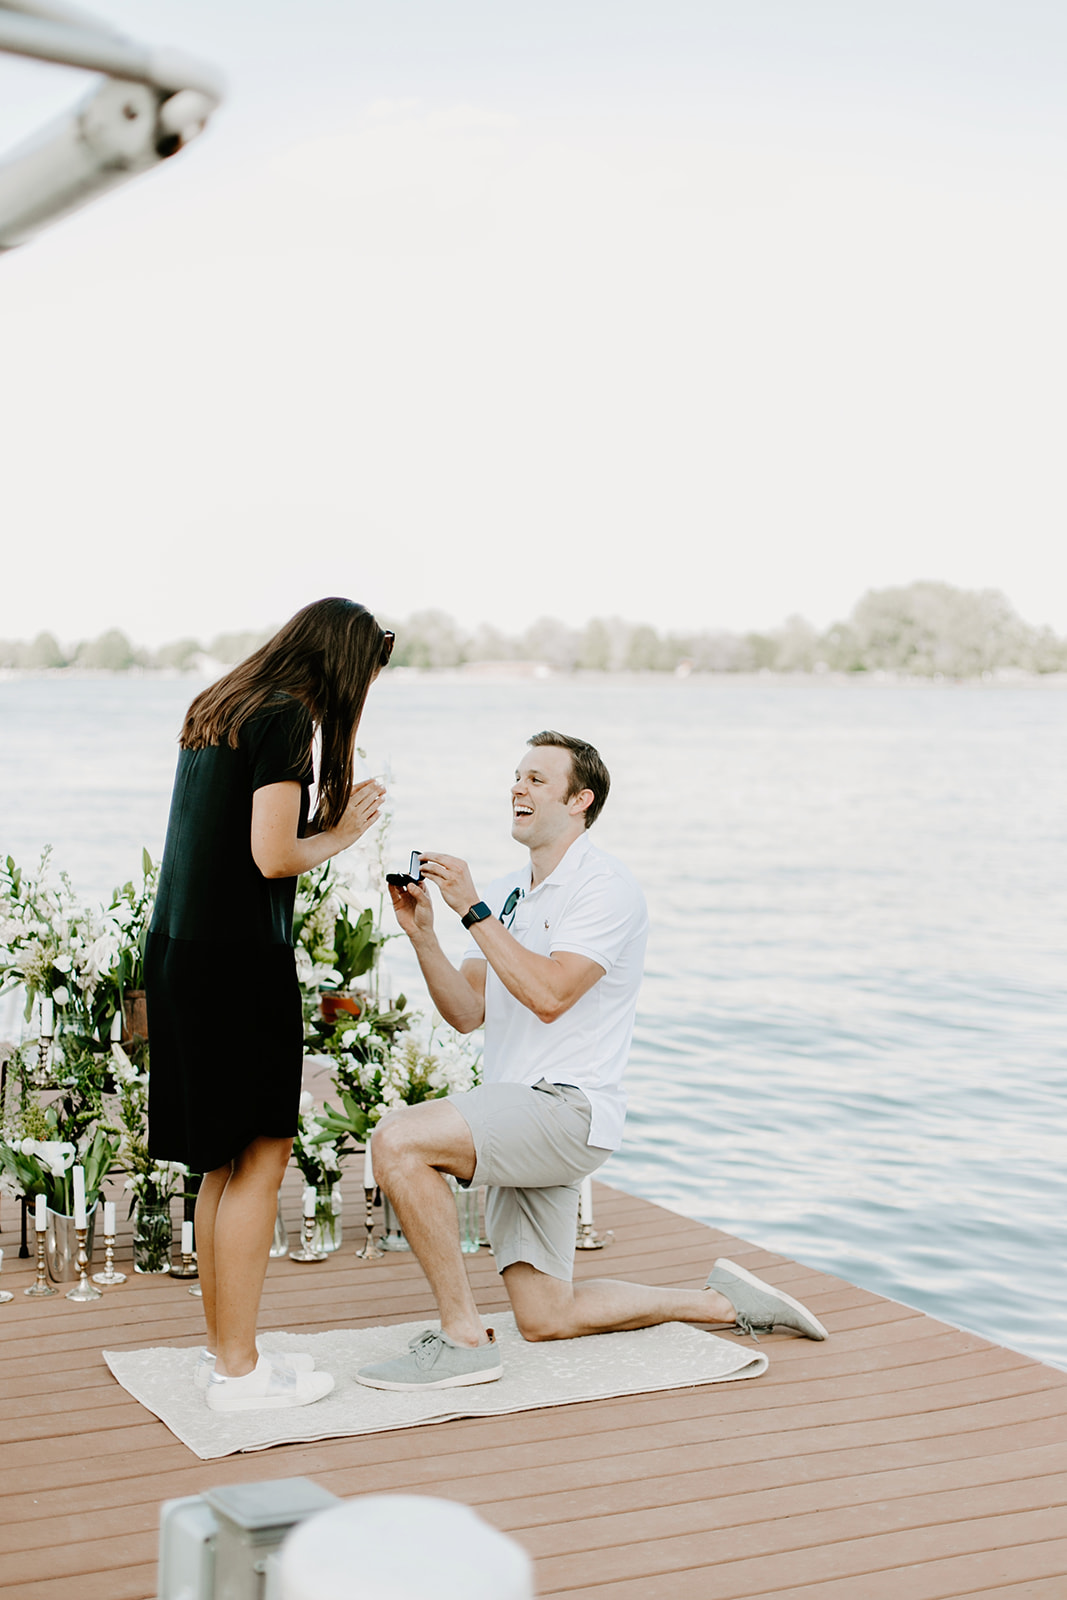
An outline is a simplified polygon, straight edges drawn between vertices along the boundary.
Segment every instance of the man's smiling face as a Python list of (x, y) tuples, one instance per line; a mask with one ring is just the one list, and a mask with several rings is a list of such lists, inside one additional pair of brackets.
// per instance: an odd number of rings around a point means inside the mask
[(576, 821), (579, 831), (584, 831), (583, 813), (592, 795), (588, 789), (568, 799), (568, 792), (572, 779), (572, 756), (569, 750), (554, 746), (539, 746), (529, 750), (518, 767), (512, 790), (512, 837), (532, 850), (554, 843), (563, 836), (574, 834)]

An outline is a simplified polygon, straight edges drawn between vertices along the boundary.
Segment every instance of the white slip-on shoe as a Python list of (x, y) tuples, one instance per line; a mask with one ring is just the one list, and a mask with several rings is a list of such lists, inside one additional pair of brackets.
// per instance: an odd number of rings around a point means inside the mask
[[(200, 1347), (194, 1374), (194, 1382), (197, 1388), (206, 1390), (215, 1371), (216, 1356), (205, 1347)], [(299, 1372), (312, 1372), (315, 1368), (315, 1358), (309, 1354), (302, 1352), (267, 1352), (270, 1359), (277, 1364), (289, 1363)], [(263, 1354), (257, 1338), (256, 1345), (258, 1354)]]
[(275, 1409), (308, 1405), (325, 1397), (334, 1388), (334, 1379), (330, 1374), (322, 1372), (298, 1372), (293, 1366), (278, 1366), (265, 1355), (261, 1355), (253, 1372), (237, 1377), (227, 1377), (213, 1372), (208, 1384), (205, 1397), (208, 1407), (215, 1412), (222, 1413), (261, 1409)]

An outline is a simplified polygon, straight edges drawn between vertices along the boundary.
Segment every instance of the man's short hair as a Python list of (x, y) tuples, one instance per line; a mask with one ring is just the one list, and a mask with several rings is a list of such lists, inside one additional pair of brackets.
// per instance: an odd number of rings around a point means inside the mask
[(587, 789), (593, 793), (593, 799), (584, 814), (584, 826), (589, 829), (600, 813), (610, 790), (610, 774), (596, 749), (585, 741), (551, 730), (545, 730), (530, 737), (527, 742), (530, 747), (555, 747), (567, 750), (571, 755), (571, 779), (566, 799), (570, 799)]

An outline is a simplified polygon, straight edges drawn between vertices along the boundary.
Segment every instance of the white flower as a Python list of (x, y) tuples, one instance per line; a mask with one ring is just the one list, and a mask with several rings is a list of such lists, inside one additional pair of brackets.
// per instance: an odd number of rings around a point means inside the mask
[(301, 1093), (299, 1105), (299, 1116), (304, 1117), (312, 1110), (314, 1103), (313, 1095), (306, 1090)]
[(72, 967), (72, 961), (70, 955), (65, 952), (60, 952), (55, 955), (53, 959), (53, 965), (55, 969), (65, 974), (69, 974)]
[(52, 997), (56, 1004), (62, 1007), (67, 1005), (70, 999), (70, 995), (68, 990), (65, 986), (61, 985), (53, 989)]
[(110, 971), (118, 957), (120, 946), (119, 938), (113, 930), (102, 934), (93, 941), (83, 953), (81, 965), (84, 975), (94, 983), (104, 973)]
[(43, 1141), (23, 1140), (21, 1153), (35, 1156), (47, 1169), (52, 1176), (61, 1177), (73, 1165), (76, 1158), (75, 1146), (71, 1143), (63, 1141)]
[(120, 1044), (112, 1041), (111, 1048), (113, 1063), (113, 1073), (116, 1079), (125, 1084), (134, 1084), (138, 1082), (138, 1075), (134, 1066)]

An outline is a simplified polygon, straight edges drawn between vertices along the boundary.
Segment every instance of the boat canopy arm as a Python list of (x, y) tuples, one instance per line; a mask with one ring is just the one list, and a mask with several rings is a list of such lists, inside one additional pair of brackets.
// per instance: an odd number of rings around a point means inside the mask
[(124, 37), (79, 8), (49, 0), (0, 0), (0, 51), (102, 73), (104, 77), (74, 109), (19, 146), (0, 162), (0, 251), (22, 244), (44, 227), (175, 154), (200, 133), (224, 95), (223, 79), (213, 68), (178, 51), (145, 46)]

